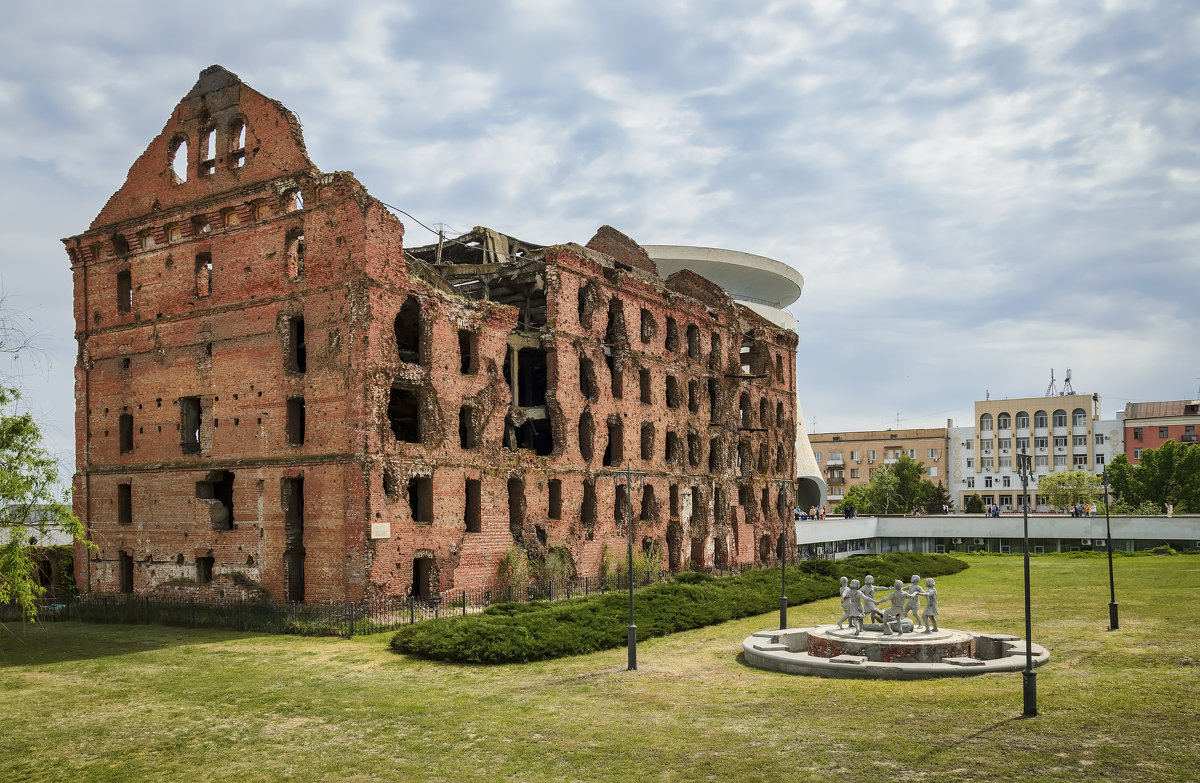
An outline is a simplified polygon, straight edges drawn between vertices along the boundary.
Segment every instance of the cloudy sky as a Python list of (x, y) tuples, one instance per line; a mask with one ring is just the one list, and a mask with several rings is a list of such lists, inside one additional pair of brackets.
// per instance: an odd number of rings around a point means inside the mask
[[(299, 115), (312, 159), (322, 170), (352, 170), (374, 195), (450, 232), (485, 225), (536, 243), (585, 242), (600, 224), (610, 223), (642, 243), (718, 246), (765, 255), (795, 266), (807, 280), (798, 303), (800, 397), (808, 426), (819, 431), (968, 424), (975, 399), (1039, 395), (1070, 367), (1076, 392), (1100, 392), (1107, 417), (1129, 401), (1195, 397), (1200, 379), (1200, 5), (1156, 0), (845, 2), (558, 2), (547, 0), (473, 2), (85, 3), (8, 1), (0, 34), (0, 269), (4, 317), (35, 334), (40, 351), (1, 361), (0, 372), (19, 380), (55, 451), (72, 463), (74, 341), (69, 264), (59, 239), (84, 231), (205, 66), (218, 62)], [(430, 234), (406, 219), (410, 244), (427, 244)]]

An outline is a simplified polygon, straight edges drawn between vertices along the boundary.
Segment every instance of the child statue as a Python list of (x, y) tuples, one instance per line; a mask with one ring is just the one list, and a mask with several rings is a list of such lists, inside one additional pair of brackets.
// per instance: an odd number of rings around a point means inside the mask
[(850, 617), (849, 610), (849, 602), (848, 595), (849, 589), (847, 585), (848, 581), (848, 577), (843, 576), (840, 580), (840, 584), (839, 593), (841, 597), (841, 605), (843, 609), (843, 615), (836, 625), (839, 630), (843, 629), (842, 623)]
[(938, 631), (937, 617), (938, 613), (937, 596), (937, 592), (934, 578), (926, 578), (926, 589), (923, 591), (926, 597), (926, 604), (922, 615), (924, 622), (926, 632)]
[(863, 592), (859, 589), (860, 584), (857, 579), (850, 582), (847, 597), (849, 601), (849, 607), (848, 611), (851, 623), (855, 629), (855, 636), (860, 635), (862, 630), (863, 616)]

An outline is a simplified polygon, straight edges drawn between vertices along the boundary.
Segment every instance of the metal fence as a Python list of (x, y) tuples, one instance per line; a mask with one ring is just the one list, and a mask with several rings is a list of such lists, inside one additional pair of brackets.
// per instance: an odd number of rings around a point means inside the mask
[[(38, 608), (38, 620), (44, 622), (72, 620), (101, 623), (146, 624), (217, 628), (264, 633), (346, 637), (387, 631), (427, 619), (477, 613), (498, 602), (556, 601), (629, 589), (626, 575), (616, 573), (606, 578), (590, 577), (539, 580), (522, 586), (505, 585), (446, 591), (434, 596), (414, 596), (341, 603), (296, 602), (131, 594), (43, 595)], [(636, 576), (635, 588), (669, 580), (675, 572), (649, 571)], [(0, 603), (0, 622), (19, 622), (22, 618), (19, 606)], [(752, 567), (736, 565), (730, 568), (703, 569), (712, 575), (734, 575)]]

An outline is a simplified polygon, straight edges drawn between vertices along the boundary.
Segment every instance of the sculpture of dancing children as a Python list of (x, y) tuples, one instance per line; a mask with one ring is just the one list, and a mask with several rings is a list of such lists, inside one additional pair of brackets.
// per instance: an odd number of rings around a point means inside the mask
[(920, 585), (920, 576), (915, 574), (911, 578), (911, 583), (903, 588), (907, 595), (907, 597), (905, 601), (901, 618), (905, 618), (910, 611), (913, 616), (913, 622), (914, 628), (921, 623), (921, 617), (920, 596), (925, 594)]
[(839, 593), (841, 597), (841, 605), (843, 609), (843, 615), (836, 625), (839, 630), (843, 628), (842, 623), (850, 617), (849, 610), (849, 599), (848, 597), (849, 589), (847, 585), (848, 581), (847, 577), (843, 576), (840, 580), (840, 584)]
[(855, 629), (855, 636), (860, 635), (862, 630), (863, 616), (863, 600), (864, 596), (862, 592), (859, 588), (860, 584), (858, 580), (852, 580), (847, 593), (847, 598), (849, 602), (849, 607), (848, 611), (851, 624)]
[(883, 618), (883, 614), (878, 610), (875, 599), (876, 585), (875, 587), (873, 575), (866, 575), (865, 582), (861, 589), (863, 595), (864, 617), (873, 622), (881, 622)]
[(902, 636), (902, 623), (905, 612), (904, 606), (908, 596), (904, 589), (902, 580), (895, 580), (893, 591), (883, 600), (890, 600), (891, 605), (885, 608), (883, 615), (883, 626), (885, 635), (892, 635), (891, 624), (894, 620), (896, 633)]
[(937, 592), (934, 578), (926, 578), (926, 590), (923, 591), (926, 596), (926, 605), (922, 616), (924, 621), (925, 629), (927, 633), (938, 630), (937, 619), (938, 612), (937, 599)]

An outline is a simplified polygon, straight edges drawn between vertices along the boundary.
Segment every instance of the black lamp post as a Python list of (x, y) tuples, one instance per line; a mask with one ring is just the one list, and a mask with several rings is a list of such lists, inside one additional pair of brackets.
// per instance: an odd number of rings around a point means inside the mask
[[(1027, 501), (1023, 506), (1025, 618), (1026, 667), (1023, 674), (1024, 716), (1033, 717), (1037, 715), (1036, 673), (1033, 668), (1032, 657), (1031, 626), (1030, 567), (1029, 528), (1029, 505)], [(1032, 469), (1032, 458), (1026, 453), (1016, 455), (1018, 470), (1022, 484), (1023, 495), (1028, 495), (1028, 484)]]
[(1102, 475), (1106, 523), (1106, 546), (1108, 561), (1110, 588), (1110, 601), (1109, 605), (1110, 621), (1110, 631), (1119, 629), (1118, 605), (1115, 599), (1115, 584), (1114, 580), (1110, 513), (1109, 506), (1107, 473), (1106, 466)]
[(632, 471), (627, 460), (626, 469), (617, 473), (617, 477), (624, 476), (627, 499), (628, 565), (629, 609), (629, 624), (627, 630), (628, 661), (627, 670), (633, 671), (637, 670), (637, 658), (636, 647), (637, 631), (634, 615), (634, 583), (633, 560), (633, 517), (632, 496), (635, 481), (640, 485), (644, 478), (646, 473)]
[(787, 556), (787, 534), (788, 524), (792, 523), (792, 515), (789, 488), (792, 482), (788, 480), (775, 480), (780, 488), (784, 502), (780, 510), (785, 511), (783, 515), (780, 542), (781, 581), (780, 616), (780, 631), (787, 628), (786, 566)]

